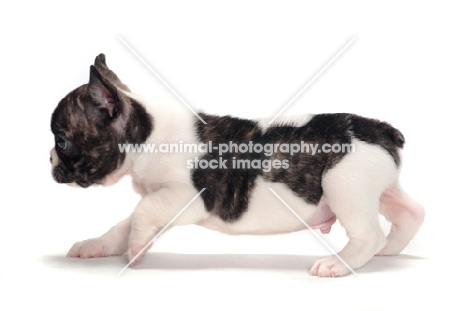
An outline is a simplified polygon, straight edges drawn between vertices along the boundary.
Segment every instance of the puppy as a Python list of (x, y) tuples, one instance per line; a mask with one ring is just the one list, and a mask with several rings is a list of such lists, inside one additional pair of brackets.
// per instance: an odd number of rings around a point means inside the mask
[[(364, 265), (375, 255), (395, 255), (401, 252), (415, 235), (424, 219), (424, 209), (404, 193), (398, 183), (404, 137), (400, 132), (387, 123), (346, 113), (312, 115), (294, 119), (284, 119), (268, 124), (266, 120), (253, 120), (199, 113), (199, 118), (189, 111), (163, 106), (136, 95), (107, 67), (104, 54), (99, 54), (91, 67), (89, 82), (75, 89), (60, 101), (51, 117), (51, 129), (55, 138), (55, 145), (51, 152), (52, 174), (56, 182), (87, 187), (93, 185), (112, 185), (128, 174), (132, 177), (134, 190), (141, 195), (141, 199), (131, 215), (100, 237), (75, 243), (68, 253), (69, 257), (85, 258), (127, 254), (132, 264), (137, 264), (143, 257), (148, 243), (168, 224), (172, 226), (194, 224), (229, 234), (268, 234), (292, 232), (307, 228), (300, 219), (313, 228), (327, 234), (337, 218), (345, 229), (350, 242), (335, 256), (330, 256), (316, 261), (310, 271), (311, 275), (323, 277), (343, 276)], [(379, 211), (393, 224), (389, 236), (385, 236), (379, 224)], [(167, 152), (167, 146), (180, 146), (179, 152)], [(284, 203), (291, 207), (298, 217), (294, 215)], [(189, 143), (190, 150), (181, 147)], [(190, 206), (177, 215), (190, 202)]]

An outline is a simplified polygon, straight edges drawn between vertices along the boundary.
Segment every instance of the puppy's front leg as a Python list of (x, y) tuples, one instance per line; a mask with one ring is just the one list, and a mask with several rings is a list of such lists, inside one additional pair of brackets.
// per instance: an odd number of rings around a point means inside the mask
[(203, 220), (209, 215), (204, 208), (203, 200), (198, 196), (180, 215), (176, 216), (193, 198), (197, 196), (198, 192), (193, 186), (179, 183), (172, 183), (166, 185), (156, 192), (151, 193), (143, 197), (135, 209), (132, 215), (131, 233), (130, 234), (128, 254), (129, 261), (133, 261), (132, 266), (140, 262), (144, 255), (150, 247), (148, 245), (158, 232), (171, 222), (171, 226), (193, 224)]
[(98, 257), (104, 257), (114, 255), (120, 255), (124, 253), (128, 247), (128, 240), (130, 232), (131, 216), (120, 222), (99, 238), (94, 238), (75, 243), (67, 254), (68, 257), (78, 257), (84, 259)]

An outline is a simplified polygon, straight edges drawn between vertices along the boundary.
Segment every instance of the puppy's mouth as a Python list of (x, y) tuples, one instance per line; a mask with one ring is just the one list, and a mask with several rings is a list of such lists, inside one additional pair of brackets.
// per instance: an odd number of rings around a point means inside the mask
[(66, 174), (68, 173), (58, 164), (52, 167), (52, 175), (55, 181), (59, 183), (64, 183), (69, 184), (75, 182), (70, 174)]
[(73, 186), (78, 186), (83, 188), (87, 188), (91, 186), (97, 186), (101, 185), (101, 183), (97, 181), (90, 182), (86, 181), (76, 181), (73, 183), (68, 185)]
[[(97, 186), (101, 184), (101, 180), (95, 180), (91, 178), (81, 178), (74, 173), (74, 168), (72, 164), (67, 159), (63, 159), (57, 151), (53, 148), (50, 153), (50, 160), (52, 167), (52, 174), (53, 178), (57, 183), (61, 183), (66, 184), (73, 187), (77, 187), (86, 188), (92, 186)], [(91, 171), (92, 174), (96, 173), (96, 169)], [(84, 176), (88, 177), (88, 174), (84, 174)]]
[(67, 184), (68, 186), (82, 188), (87, 188), (91, 186), (99, 186), (101, 183), (98, 181), (91, 181), (93, 182), (78, 179), (74, 180), (74, 178), (66, 174), (63, 169), (59, 166), (56, 166), (53, 170), (53, 177), (56, 182), (59, 183)]
[(76, 178), (69, 172), (68, 172), (66, 168), (62, 167), (60, 163), (55, 164), (57, 165), (52, 164), (52, 175), (54, 179), (57, 183), (61, 183), (66, 184), (70, 186), (75, 187), (87, 188), (91, 186), (97, 186), (101, 184), (101, 180), (85, 180), (81, 178)]

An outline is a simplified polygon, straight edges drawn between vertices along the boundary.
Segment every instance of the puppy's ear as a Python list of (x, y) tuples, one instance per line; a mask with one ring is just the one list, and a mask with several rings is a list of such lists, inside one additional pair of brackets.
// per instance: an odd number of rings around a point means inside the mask
[(116, 87), (110, 83), (107, 82), (103, 77), (99, 71), (95, 66), (91, 66), (90, 71), (90, 79), (87, 87), (88, 89), (88, 93), (90, 94), (94, 101), (98, 103), (98, 108), (101, 110), (105, 109), (110, 117), (110, 118), (114, 118), (119, 112), (120, 101)]
[(96, 56), (95, 60), (94, 65), (95, 66), (99, 68), (103, 68), (108, 69), (106, 62), (106, 59), (104, 54), (102, 53), (97, 56)]
[(95, 59), (94, 65), (101, 75), (103, 77), (108, 81), (109, 81), (117, 86), (122, 89), (130, 92), (130, 89), (124, 84), (121, 81), (113, 71), (109, 69), (106, 63), (106, 59), (105, 55), (101, 52)]

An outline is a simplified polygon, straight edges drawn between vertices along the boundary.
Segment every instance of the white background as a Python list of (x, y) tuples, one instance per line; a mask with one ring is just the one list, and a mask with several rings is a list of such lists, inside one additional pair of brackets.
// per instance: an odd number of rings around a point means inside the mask
[[(159, 309), (203, 308), (208, 309), (309, 309), (386, 310), (419, 308), (423, 305), (459, 306), (467, 304), (454, 280), (466, 280), (465, 248), (467, 204), (464, 196), (467, 184), (465, 111), (468, 81), (467, 9), (460, 2), (396, 1), (383, 5), (373, 1), (346, 2), (280, 1), (192, 2), (173, 1), (155, 2), (149, 6), (138, 1), (101, 3), (82, 1), (71, 4), (30, 1), (0, 6), (1, 157), (3, 166), (0, 212), (0, 310), (46, 309), (51, 310), (134, 309), (138, 308)], [(108, 64), (133, 91), (175, 105), (183, 105), (119, 40), (120, 35), (193, 107), (207, 112), (247, 117), (273, 117), (354, 36), (356, 41), (294, 103), (284, 114), (332, 112), (351, 112), (388, 121), (404, 133), (406, 142), (401, 182), (408, 193), (426, 207), (427, 219), (417, 237), (401, 256), (390, 258), (375, 258), (354, 277), (323, 279), (308, 277), (308, 270), (316, 258), (328, 252), (309, 231), (270, 237), (230, 237), (195, 227), (175, 228), (159, 239), (141, 268), (127, 270), (121, 278), (115, 275), (126, 264), (122, 257), (82, 261), (63, 258), (73, 242), (102, 234), (111, 226), (128, 215), (138, 201), (127, 179), (112, 188), (75, 189), (54, 183), (50, 175), (49, 152), (54, 142), (49, 127), (51, 113), (60, 99), (77, 86), (88, 82), (89, 67), (100, 52), (107, 54)], [(337, 223), (325, 239), (338, 250), (346, 241), (343, 231)]]

